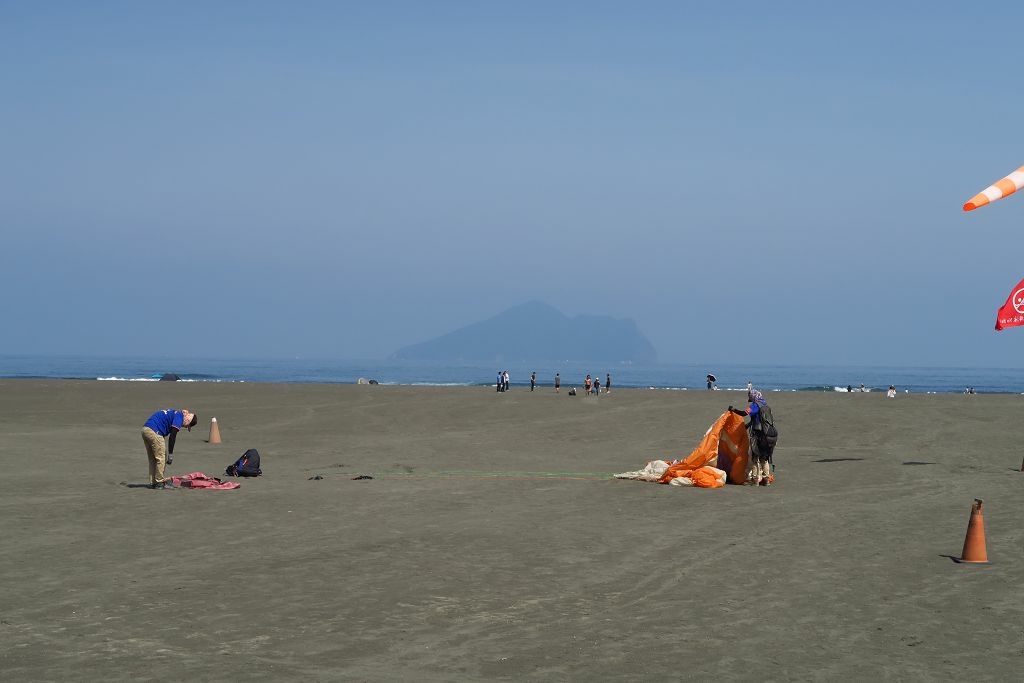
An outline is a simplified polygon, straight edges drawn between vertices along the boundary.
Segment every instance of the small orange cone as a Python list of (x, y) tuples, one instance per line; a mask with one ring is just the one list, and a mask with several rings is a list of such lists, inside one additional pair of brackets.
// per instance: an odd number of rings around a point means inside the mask
[(975, 499), (972, 508), (969, 523), (961, 557), (953, 560), (960, 563), (988, 564), (982, 507), (983, 500)]
[(217, 418), (213, 417), (211, 420), (210, 433), (208, 443), (213, 444), (217, 444), (221, 443), (221, 438)]

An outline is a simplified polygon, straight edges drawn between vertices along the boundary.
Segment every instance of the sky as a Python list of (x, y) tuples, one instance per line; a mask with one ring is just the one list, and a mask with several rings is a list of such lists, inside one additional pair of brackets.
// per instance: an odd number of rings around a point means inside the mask
[(1024, 233), (1024, 195), (964, 214), (965, 200), (1024, 163), (1024, 92), (1016, 68), (1024, 5), (920, 2), (312, 2), (0, 2), (0, 284), (4, 292), (0, 353), (152, 356), (374, 359), (537, 299), (565, 313), (633, 318), (665, 362), (1024, 367), (1024, 330), (994, 331), (995, 313), (1024, 274), (1018, 245)]

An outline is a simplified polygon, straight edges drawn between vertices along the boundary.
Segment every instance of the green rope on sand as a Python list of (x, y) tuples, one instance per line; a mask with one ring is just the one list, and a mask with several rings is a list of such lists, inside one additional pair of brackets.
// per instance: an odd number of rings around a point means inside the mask
[[(522, 471), (500, 472), (490, 472), (474, 470), (425, 470), (421, 472), (414, 471), (394, 472), (375, 472), (371, 477), (375, 479), (440, 478), (455, 478), (460, 477), (486, 479), (516, 478), (523, 479), (610, 479), (612, 475), (606, 472), (536, 472)], [(320, 471), (309, 479), (325, 479), (329, 477), (344, 477), (351, 478), (355, 472), (323, 472), (324, 468), (313, 468), (308, 471)]]
[[(525, 471), (482, 471), (460, 470), (444, 470), (446, 471), (398, 472), (374, 473), (372, 477), (381, 479), (392, 478), (455, 478), (459, 477), (472, 478), (530, 478), (563, 479), (609, 479), (613, 476), (609, 473), (597, 472), (547, 472)], [(354, 473), (331, 473), (337, 476), (351, 477)]]

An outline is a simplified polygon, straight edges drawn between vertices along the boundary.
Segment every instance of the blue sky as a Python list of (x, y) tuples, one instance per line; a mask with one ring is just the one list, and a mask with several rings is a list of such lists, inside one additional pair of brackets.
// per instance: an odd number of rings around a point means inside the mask
[(969, 197), (1023, 163), (1020, 116), (1024, 95), (1014, 68), (1024, 8), (1008, 4), (982, 12), (969, 3), (732, 3), (468, 2), (0, 3), (0, 231), (0, 283), (7, 293), (0, 353), (374, 358), (474, 322), (528, 300), (542, 300), (567, 313), (633, 317), (666, 361), (1003, 366), (1024, 366), (1024, 330), (993, 331), (995, 312), (1024, 271), (1016, 246), (1024, 231), (1024, 197), (1012, 197), (967, 215), (959, 208)]

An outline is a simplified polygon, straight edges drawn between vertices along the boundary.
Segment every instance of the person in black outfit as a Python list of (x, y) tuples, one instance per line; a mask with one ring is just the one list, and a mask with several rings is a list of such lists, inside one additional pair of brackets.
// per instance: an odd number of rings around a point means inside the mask
[(729, 407), (730, 412), (749, 418), (747, 425), (751, 468), (753, 472), (749, 479), (751, 484), (766, 486), (770, 485), (774, 479), (772, 472), (773, 464), (773, 452), (778, 436), (771, 410), (760, 391), (752, 388), (749, 392), (749, 405), (745, 410)]

